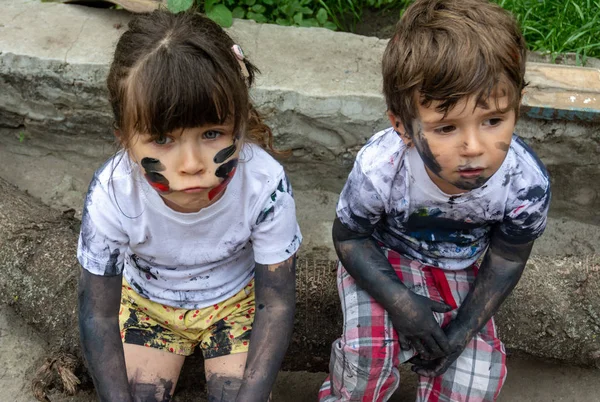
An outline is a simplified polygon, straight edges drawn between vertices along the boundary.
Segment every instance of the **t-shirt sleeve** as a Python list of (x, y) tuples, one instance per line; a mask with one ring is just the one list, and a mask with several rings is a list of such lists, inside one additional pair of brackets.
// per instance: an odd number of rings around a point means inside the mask
[(121, 274), (123, 270), (125, 252), (128, 244), (128, 236), (124, 233), (120, 221), (121, 213), (109, 195), (107, 189), (102, 186), (98, 179), (94, 177), (89, 188), (84, 205), (77, 255), (79, 261), (83, 268), (96, 275), (105, 276), (115, 276)]
[(357, 160), (340, 195), (337, 207), (337, 216), (342, 223), (349, 229), (355, 232), (369, 234), (373, 231), (375, 226), (385, 211), (385, 206), (380, 195), (376, 189), (371, 179), (362, 170), (359, 160)]
[(296, 211), (292, 188), (286, 175), (283, 171), (276, 181), (277, 186), (260, 205), (255, 216), (255, 221), (252, 227), (251, 239), (254, 251), (255, 261), (260, 264), (274, 264), (282, 262), (290, 258), (298, 249), (302, 241), (302, 236), (296, 218)]
[(523, 244), (534, 240), (542, 235), (546, 227), (548, 211), (551, 197), (550, 184), (546, 183), (541, 185), (536, 185), (524, 188), (518, 191), (515, 197), (509, 204), (505, 214), (504, 220), (500, 223), (498, 233), (505, 241), (515, 244)]

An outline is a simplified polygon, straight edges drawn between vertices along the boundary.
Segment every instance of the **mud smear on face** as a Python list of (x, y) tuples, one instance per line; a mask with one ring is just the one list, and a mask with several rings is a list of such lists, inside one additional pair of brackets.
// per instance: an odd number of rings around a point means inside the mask
[(158, 191), (165, 193), (170, 191), (169, 182), (160, 172), (165, 170), (164, 166), (158, 159), (145, 157), (141, 160), (141, 164), (145, 171), (145, 176), (148, 181), (152, 187)]
[(505, 152), (508, 152), (510, 145), (510, 143), (507, 143), (499, 141), (500, 142), (496, 142), (495, 145), (496, 148)]
[(423, 134), (422, 128), (420, 124), (416, 124), (416, 135), (412, 128), (409, 131), (407, 126), (407, 131), (411, 139), (414, 141), (416, 148), (424, 163), (432, 172), (438, 176), (442, 170), (441, 167), (437, 161), (430, 148), (426, 138)]
[(481, 176), (474, 179), (459, 179), (453, 182), (443, 178), (440, 174), (442, 169), (435, 156), (432, 152), (426, 139), (423, 133), (422, 128), (418, 123), (417, 125), (416, 135), (412, 131), (410, 134), (411, 138), (413, 139), (418, 152), (422, 159), (426, 167), (430, 170), (437, 176), (458, 188), (462, 190), (469, 191), (479, 188), (485, 184), (489, 180), (489, 176), (485, 177)]

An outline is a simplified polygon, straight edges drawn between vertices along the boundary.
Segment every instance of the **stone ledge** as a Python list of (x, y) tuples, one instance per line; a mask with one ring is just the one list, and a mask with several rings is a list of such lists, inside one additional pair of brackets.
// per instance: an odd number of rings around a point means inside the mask
[[(330, 120), (333, 126), (342, 125), (342, 129), (332, 129), (336, 135), (320, 137), (320, 143), (327, 147), (355, 145), (373, 131), (386, 125), (384, 101), (381, 92), (380, 60), (387, 41), (345, 33), (333, 32), (325, 29), (285, 27), (274, 25), (260, 25), (251, 21), (237, 20), (229, 31), (244, 48), (246, 52), (262, 71), (253, 94), (259, 107), (265, 110), (280, 113), (292, 110), (297, 114), (324, 122)], [(58, 65), (73, 71), (82, 71), (93, 80), (79, 85), (102, 86), (115, 43), (131, 16), (128, 12), (42, 2), (38, 0), (6, 0), (0, 19), (0, 74), (20, 74), (26, 77), (31, 63), (21, 61), (37, 59), (39, 67), (47, 62), (53, 65), (47, 71), (61, 75)], [(531, 118), (556, 119), (592, 122), (600, 122), (600, 69), (528, 63), (527, 80), (531, 83), (523, 101), (525, 114)], [(26, 116), (33, 120), (44, 120), (43, 114)], [(7, 99), (0, 100), (0, 110), (6, 109)], [(21, 94), (25, 102), (25, 95), (35, 99), (35, 93)], [(51, 116), (50, 121), (59, 122), (60, 116)], [(7, 61), (11, 53), (26, 58), (14, 57)], [(11, 113), (20, 113), (13, 108), (8, 108)], [(63, 78), (69, 79), (68, 74), (62, 74)]]

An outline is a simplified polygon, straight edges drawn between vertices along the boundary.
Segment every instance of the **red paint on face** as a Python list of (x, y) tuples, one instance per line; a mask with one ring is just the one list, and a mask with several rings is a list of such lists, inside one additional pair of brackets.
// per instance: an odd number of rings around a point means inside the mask
[(155, 189), (158, 191), (163, 192), (169, 192), (170, 190), (169, 186), (162, 183), (155, 182), (151, 180), (147, 176), (149, 184)]
[(209, 191), (208, 196), (209, 200), (213, 200), (216, 196), (222, 192), (231, 180), (234, 174), (235, 174), (236, 168), (233, 168), (227, 177), (217, 186)]

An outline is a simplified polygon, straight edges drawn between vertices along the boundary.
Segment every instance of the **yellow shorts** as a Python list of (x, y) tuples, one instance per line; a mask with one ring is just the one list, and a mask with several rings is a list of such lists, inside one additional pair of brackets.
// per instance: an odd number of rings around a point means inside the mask
[(123, 280), (119, 322), (122, 342), (156, 348), (185, 356), (193, 354), (194, 348), (199, 345), (206, 359), (237, 353), (247, 352), (255, 311), (254, 279), (234, 296), (214, 306), (193, 310), (180, 309), (154, 302), (142, 297)]

